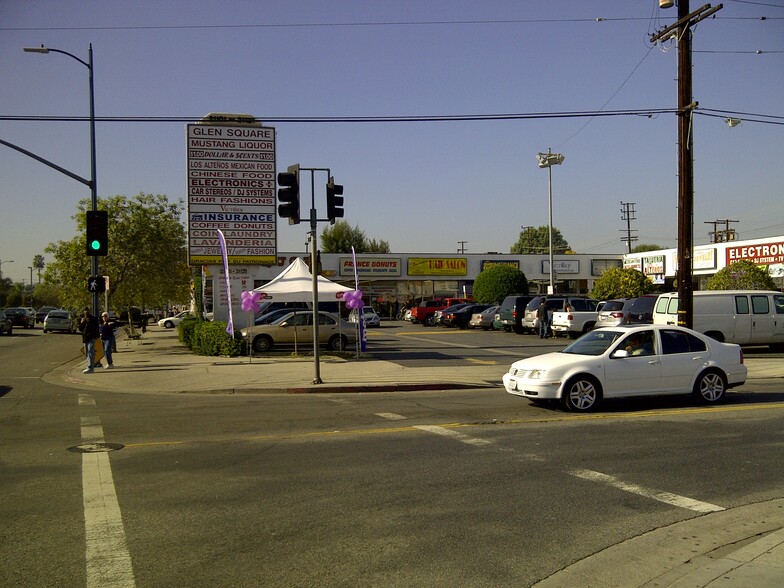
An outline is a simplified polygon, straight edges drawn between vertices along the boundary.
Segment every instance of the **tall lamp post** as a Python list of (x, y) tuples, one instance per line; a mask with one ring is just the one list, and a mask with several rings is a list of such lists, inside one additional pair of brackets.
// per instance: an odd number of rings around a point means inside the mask
[(539, 168), (548, 168), (548, 182), (549, 186), (548, 195), (548, 222), (549, 244), (548, 250), (549, 262), (549, 281), (548, 294), (555, 294), (554, 283), (553, 239), (552, 204), (552, 166), (562, 164), (565, 158), (562, 154), (552, 153), (550, 148), (547, 153), (538, 153), (537, 157)]
[[(90, 42), (88, 50), (88, 61), (85, 61), (78, 57), (66, 51), (46, 47), (42, 45), (39, 47), (26, 47), (22, 49), (26, 52), (47, 54), (50, 53), (58, 53), (66, 55), (77, 61), (88, 68), (89, 76), (90, 127), (91, 157), (91, 174), (90, 178), (91, 200), (91, 211), (97, 211), (96, 163), (96, 147), (95, 124), (94, 95), (94, 78), (93, 55), (92, 45)], [(91, 274), (96, 277), (99, 274), (98, 267), (98, 257), (94, 255), (91, 258)], [(95, 316), (98, 312), (98, 305), (99, 297), (97, 292), (92, 292), (92, 310)]]
[(7, 263), (12, 263), (15, 261), (13, 260), (0, 260), (0, 280), (2, 280), (2, 264)]

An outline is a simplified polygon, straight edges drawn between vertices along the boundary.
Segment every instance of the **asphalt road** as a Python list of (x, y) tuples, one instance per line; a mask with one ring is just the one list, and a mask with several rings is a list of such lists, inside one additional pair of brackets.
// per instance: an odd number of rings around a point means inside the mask
[[(132, 565), (131, 584), (137, 586), (412, 586), (528, 586), (569, 564), (620, 541), (715, 508), (728, 508), (784, 496), (784, 393), (780, 380), (743, 388), (720, 407), (697, 407), (682, 398), (619, 402), (594, 415), (575, 415), (539, 408), (499, 390), (296, 396), (234, 396), (92, 393), (45, 384), (39, 376), (76, 356), (79, 337), (41, 333), (40, 329), (0, 338), (0, 445), (2, 449), (0, 520), (0, 586), (85, 586), (91, 576), (85, 454), (69, 450), (83, 443), (85, 427), (100, 427), (104, 440), (123, 447), (107, 454), (121, 520), (125, 551)], [(373, 331), (374, 347), (401, 362), (503, 361), (565, 343), (509, 334), (445, 332), (416, 327)]]

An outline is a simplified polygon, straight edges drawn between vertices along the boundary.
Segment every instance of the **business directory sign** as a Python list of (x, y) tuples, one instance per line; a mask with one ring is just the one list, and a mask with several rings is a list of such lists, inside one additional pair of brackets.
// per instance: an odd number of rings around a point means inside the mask
[(212, 121), (208, 118), (204, 122), (187, 125), (188, 260), (190, 265), (206, 265), (222, 263), (218, 230), (222, 231), (226, 240), (228, 261), (230, 265), (245, 264), (274, 265), (277, 260), (275, 129), (261, 126), (257, 123), (239, 124), (228, 122)]

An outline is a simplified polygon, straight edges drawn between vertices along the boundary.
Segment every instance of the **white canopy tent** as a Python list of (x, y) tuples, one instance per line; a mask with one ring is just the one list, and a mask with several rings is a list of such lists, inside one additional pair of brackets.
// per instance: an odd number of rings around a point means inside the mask
[[(302, 259), (297, 257), (282, 273), (266, 284), (253, 290), (262, 294), (262, 301), (281, 302), (304, 302), (312, 300), (313, 287), (311, 271)], [(335, 301), (341, 301), (344, 292), (352, 291), (352, 288), (346, 287), (333, 282), (324, 277), (319, 275), (317, 279), (318, 297), (320, 302)]]

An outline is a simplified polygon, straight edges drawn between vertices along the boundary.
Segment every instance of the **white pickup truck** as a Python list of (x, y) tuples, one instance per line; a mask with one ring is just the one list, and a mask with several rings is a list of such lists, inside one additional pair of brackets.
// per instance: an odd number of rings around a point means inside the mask
[(573, 339), (593, 329), (597, 318), (597, 314), (594, 303), (594, 310), (566, 311), (558, 311), (553, 313), (551, 327), (554, 336), (558, 336), (562, 334), (566, 334)]

